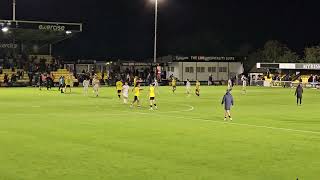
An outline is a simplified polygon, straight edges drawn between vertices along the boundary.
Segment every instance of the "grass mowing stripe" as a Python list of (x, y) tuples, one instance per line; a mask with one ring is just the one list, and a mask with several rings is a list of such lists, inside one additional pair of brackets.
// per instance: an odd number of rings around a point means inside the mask
[[(320, 132), (314, 131), (304, 130), (294, 129), (278, 127), (274, 127), (258, 125), (248, 124), (239, 123), (231, 122), (227, 122), (212, 120), (197, 118), (191, 118), (179, 116), (173, 116), (165, 115), (161, 114), (161, 116), (165, 116), (173, 118), (186, 119), (191, 120), (202, 121), (215, 123), (224, 124), (228, 124), (242, 126), (250, 127), (263, 128), (275, 130), (289, 131), (294, 132), (300, 132), (304, 133), (319, 134), (320, 136)], [(159, 114), (153, 113), (148, 113), (134, 112), (143, 115), (157, 115)]]

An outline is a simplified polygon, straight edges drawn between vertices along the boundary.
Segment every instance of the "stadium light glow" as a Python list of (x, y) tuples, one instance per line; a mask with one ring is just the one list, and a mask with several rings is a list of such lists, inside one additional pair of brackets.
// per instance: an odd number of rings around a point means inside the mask
[(68, 35), (73, 33), (71, 32), (73, 31), (66, 31), (66, 35), (67, 33)]
[(2, 30), (2, 32), (6, 33), (7, 31), (8, 33), (9, 29), (8, 27), (4, 27), (0, 30)]
[(164, 1), (162, 0), (149, 0), (153, 3), (162, 3)]

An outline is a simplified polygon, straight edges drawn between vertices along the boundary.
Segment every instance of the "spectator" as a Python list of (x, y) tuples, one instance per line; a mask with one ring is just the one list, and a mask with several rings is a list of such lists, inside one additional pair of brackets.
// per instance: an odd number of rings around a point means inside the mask
[(213, 84), (213, 78), (212, 74), (209, 75), (208, 86), (214, 85)]
[(47, 73), (46, 80), (47, 89), (48, 91), (50, 88), (50, 91), (53, 83), (53, 81), (50, 75), (48, 74)]
[(4, 77), (4, 83), (7, 84), (8, 84), (9, 81), (8, 76), (5, 72)]
[(17, 78), (15, 74), (12, 74), (11, 77), (11, 82), (12, 84), (16, 82), (17, 80)]

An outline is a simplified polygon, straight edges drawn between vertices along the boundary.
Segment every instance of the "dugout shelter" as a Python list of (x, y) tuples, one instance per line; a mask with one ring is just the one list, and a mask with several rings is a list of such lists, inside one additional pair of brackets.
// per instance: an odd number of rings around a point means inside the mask
[(316, 87), (320, 85), (319, 81), (320, 73), (320, 64), (316, 63), (257, 63), (256, 65), (257, 69), (265, 69), (267, 73), (264, 74), (264, 81), (268, 82), (264, 84), (268, 85), (273, 86), (281, 86), (290, 87), (295, 86), (300, 83), (304, 85), (306, 87)]

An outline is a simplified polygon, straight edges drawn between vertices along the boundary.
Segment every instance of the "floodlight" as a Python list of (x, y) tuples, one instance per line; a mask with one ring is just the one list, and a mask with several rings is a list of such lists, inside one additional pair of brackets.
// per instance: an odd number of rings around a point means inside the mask
[(2, 32), (6, 33), (7, 31), (8, 33), (9, 29), (8, 27), (3, 27), (2, 30)]

